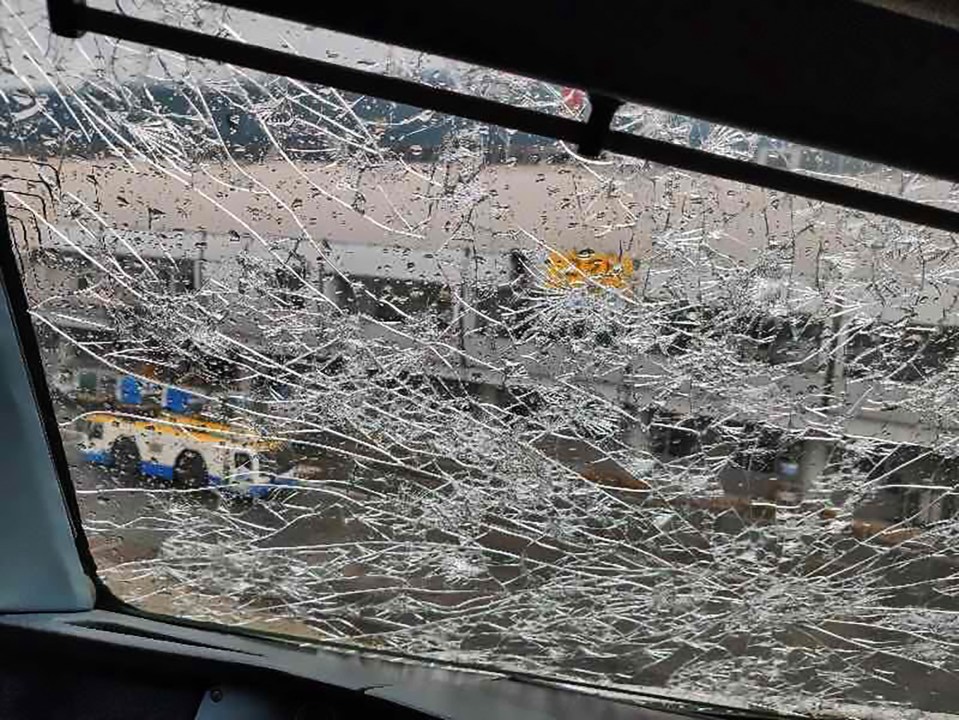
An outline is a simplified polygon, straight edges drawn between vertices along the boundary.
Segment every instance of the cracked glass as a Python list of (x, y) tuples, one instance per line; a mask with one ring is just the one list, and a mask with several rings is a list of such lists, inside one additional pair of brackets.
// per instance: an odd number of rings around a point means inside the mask
[[(948, 233), (628, 158), (584, 159), (562, 143), (436, 113), (91, 35), (73, 41), (49, 36), (41, 2), (6, 0), (1, 5), (0, 163), (6, 212), (88, 536), (102, 581), (121, 599), (151, 612), (421, 657), (780, 711), (904, 717), (959, 708), (959, 476), (957, 244)], [(258, 42), (575, 118), (587, 112), (583, 93), (314, 31), (179, 0), (124, 8), (222, 36)], [(731, 156), (781, 164), (953, 208), (959, 196), (955, 187), (631, 105), (619, 113), (617, 126)]]

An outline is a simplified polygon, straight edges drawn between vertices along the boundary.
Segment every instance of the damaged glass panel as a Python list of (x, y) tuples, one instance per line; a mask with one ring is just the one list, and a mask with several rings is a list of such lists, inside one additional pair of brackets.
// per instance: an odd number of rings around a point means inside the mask
[[(957, 390), (956, 238), (942, 232), (626, 158), (586, 161), (543, 138), (90, 36), (73, 42), (48, 36), (42, 3), (12, 2), (0, 9), (5, 70), (0, 83), (1, 177), (12, 235), (99, 574), (116, 595), (145, 610), (436, 659), (466, 662), (780, 710), (849, 713), (952, 711), (959, 705)], [(193, 2), (163, 4), (170, 18), (191, 17)]]

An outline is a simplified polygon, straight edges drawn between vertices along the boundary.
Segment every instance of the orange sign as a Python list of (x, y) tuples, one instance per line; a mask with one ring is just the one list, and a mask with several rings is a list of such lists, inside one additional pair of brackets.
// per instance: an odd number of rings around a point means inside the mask
[(546, 262), (546, 281), (548, 286), (557, 288), (576, 287), (589, 284), (612, 288), (625, 288), (634, 271), (634, 263), (631, 257), (596, 252), (589, 248), (577, 251), (573, 250), (563, 253), (551, 252)]

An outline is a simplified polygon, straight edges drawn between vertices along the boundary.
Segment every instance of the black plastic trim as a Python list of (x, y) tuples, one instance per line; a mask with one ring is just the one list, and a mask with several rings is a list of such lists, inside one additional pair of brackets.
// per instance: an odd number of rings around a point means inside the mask
[(398, 712), (409, 712), (409, 717), (442, 717), (452, 720), (474, 720), (492, 715), (533, 720), (546, 717), (672, 720), (679, 717), (781, 720), (791, 716), (755, 709), (727, 707), (665, 695), (653, 695), (511, 673), (498, 670), (476, 672), (474, 668), (425, 662), (420, 657), (413, 662), (400, 662), (352, 647), (349, 653), (317, 647), (272, 646), (260, 640), (240, 639), (233, 633), (181, 632), (171, 624), (140, 620), (98, 610), (83, 613), (0, 616), (0, 643), (17, 663), (46, 659), (46, 665), (83, 663), (84, 668), (126, 673), (136, 677), (160, 675), (198, 680), (207, 687), (231, 682), (253, 691), (283, 697), (293, 694), (317, 700), (324, 697), (358, 700), (395, 718)]
[(34, 329), (30, 317), (28, 304), (18, 266), (13, 237), (9, 227), (4, 193), (0, 190), (0, 277), (8, 299), (20, 349), (28, 375), (47, 444), (55, 470), (79, 560), (85, 573), (93, 582), (98, 592), (103, 585), (98, 576), (95, 563), (82, 524), (81, 515), (66, 456)]

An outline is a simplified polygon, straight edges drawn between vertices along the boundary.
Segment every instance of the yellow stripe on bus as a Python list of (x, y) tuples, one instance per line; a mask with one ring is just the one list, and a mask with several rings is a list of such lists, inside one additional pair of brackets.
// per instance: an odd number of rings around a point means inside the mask
[(111, 413), (94, 413), (83, 418), (90, 422), (104, 424), (124, 424), (135, 430), (151, 432), (178, 437), (187, 437), (193, 441), (207, 443), (220, 443), (226, 440), (232, 440), (241, 445), (257, 448), (268, 448), (277, 443), (259, 437), (255, 432), (247, 429), (193, 418), (171, 416), (173, 420), (165, 417), (148, 419)]

